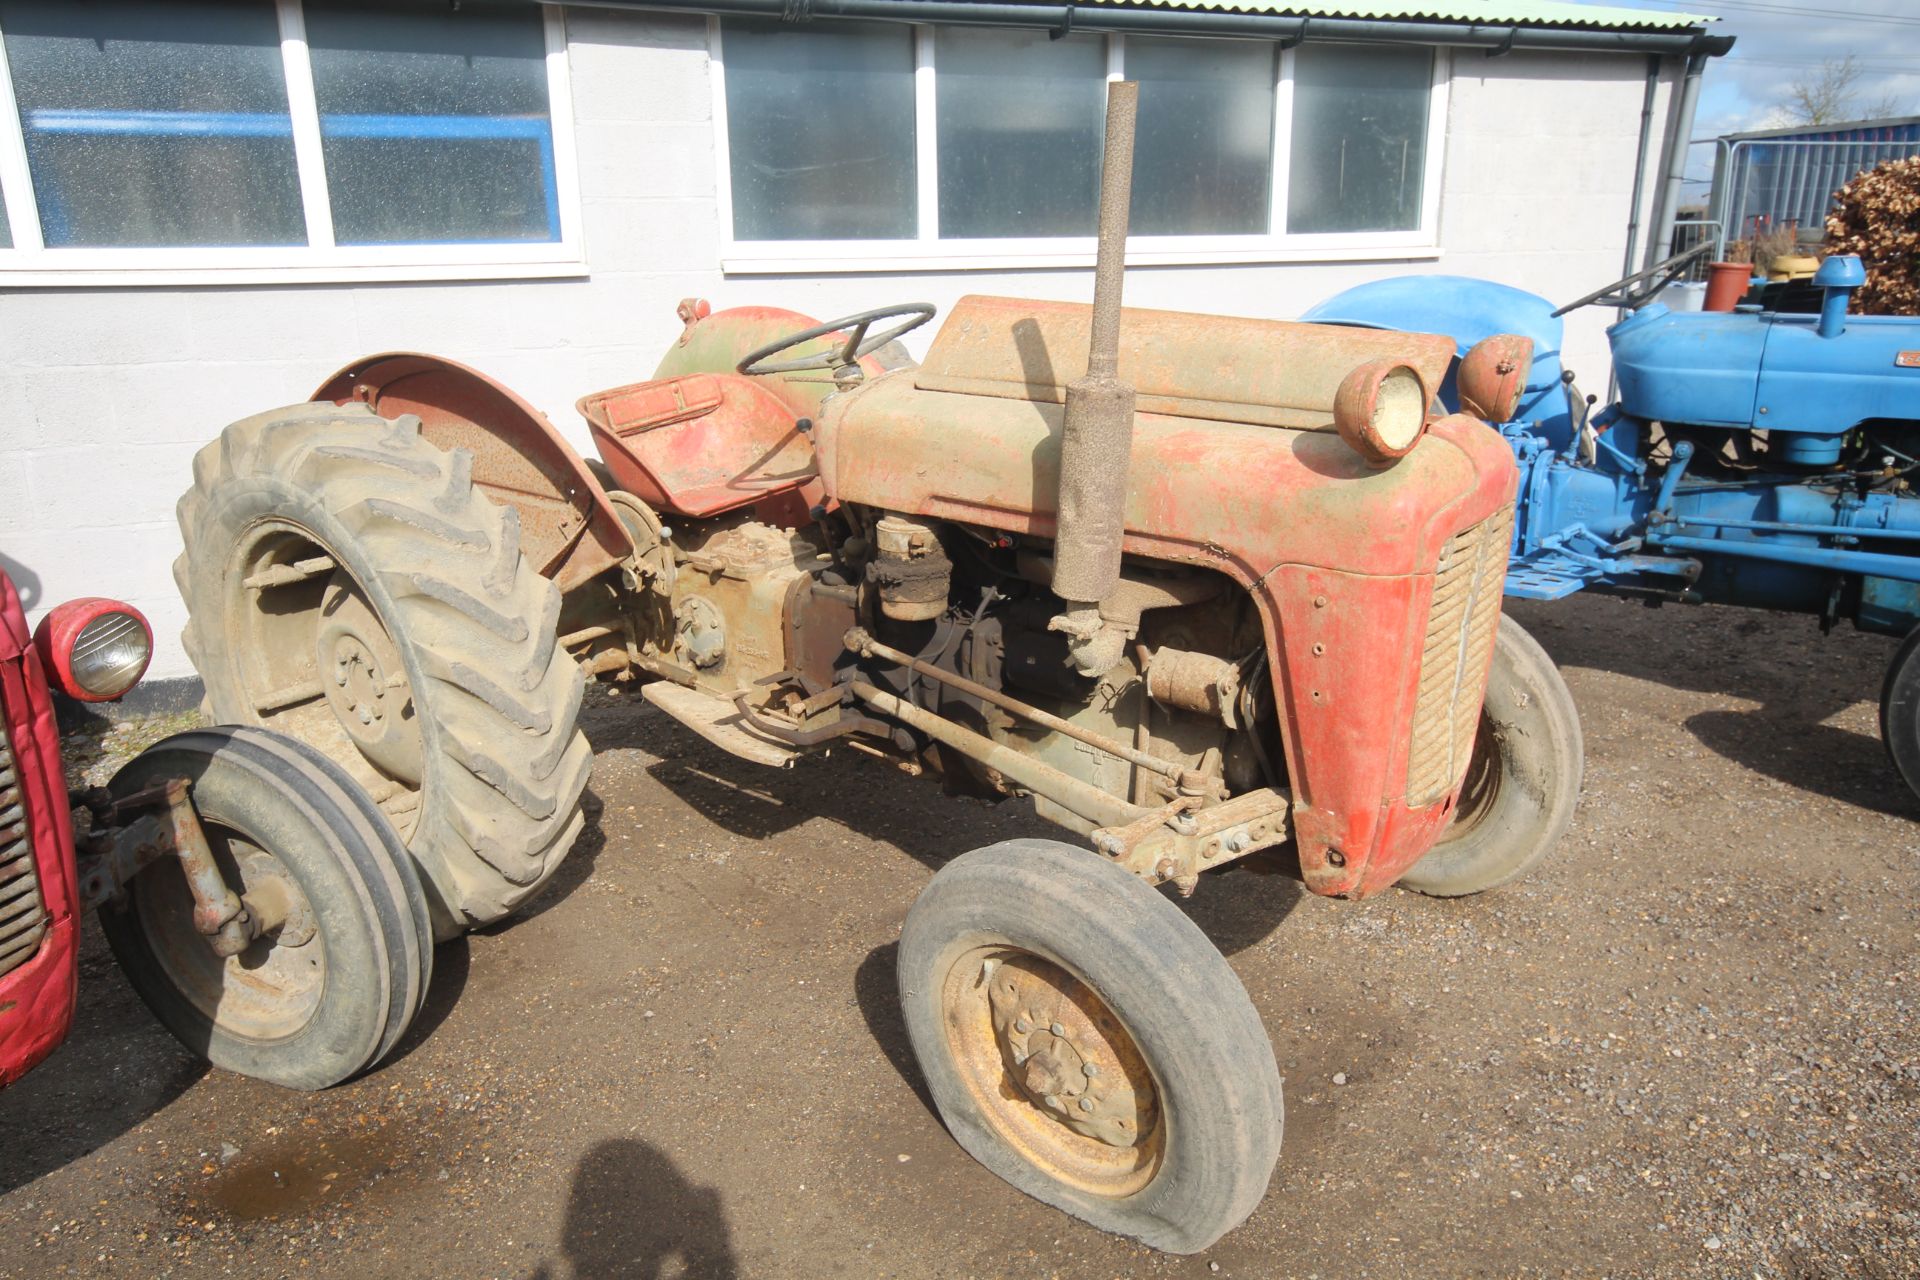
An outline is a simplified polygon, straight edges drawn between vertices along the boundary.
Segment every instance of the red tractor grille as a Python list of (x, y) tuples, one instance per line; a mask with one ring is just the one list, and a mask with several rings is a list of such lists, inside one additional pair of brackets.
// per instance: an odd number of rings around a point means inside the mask
[(45, 935), (48, 918), (37, 875), (24, 797), (13, 751), (4, 727), (0, 724), (0, 975), (6, 974), (33, 957)]
[(1407, 804), (1415, 807), (1439, 801), (1459, 783), (1468, 764), (1478, 724), (1491, 648), (1499, 616), (1513, 517), (1511, 504), (1451, 538), (1443, 549), (1436, 571), (1412, 725), (1407, 780)]

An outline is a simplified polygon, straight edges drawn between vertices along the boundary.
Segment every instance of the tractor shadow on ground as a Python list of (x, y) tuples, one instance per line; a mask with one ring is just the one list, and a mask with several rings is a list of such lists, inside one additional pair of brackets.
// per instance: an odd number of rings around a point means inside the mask
[(910, 777), (895, 766), (848, 749), (801, 758), (789, 769), (770, 768), (734, 757), (638, 699), (626, 699), (633, 705), (599, 708), (582, 722), (596, 753), (635, 748), (659, 758), (643, 767), (648, 775), (706, 819), (744, 840), (766, 840), (819, 818), (898, 849), (933, 870), (969, 849), (1020, 836), (1059, 837), (1059, 829), (1037, 818), (1025, 801), (994, 802), (944, 795), (938, 778)]
[[(651, 714), (643, 731), (623, 727), (607, 742), (590, 726), (596, 751), (626, 744), (618, 734), (634, 733), (631, 743), (664, 758), (646, 767), (648, 774), (704, 817), (744, 840), (766, 840), (817, 818), (841, 825), (865, 838), (892, 846), (934, 871), (968, 850), (1019, 837), (1080, 841), (1070, 833), (1038, 817), (1026, 800), (991, 801), (944, 794), (937, 779), (910, 777), (891, 765), (846, 749), (824, 758), (803, 758), (791, 769), (771, 769), (735, 758), (659, 713)], [(1255, 945), (1273, 932), (1304, 893), (1291, 852), (1249, 859), (1268, 875), (1244, 866), (1205, 875), (1193, 900), (1173, 899), (1228, 956)]]
[(561, 1236), (562, 1258), (544, 1262), (531, 1273), (530, 1280), (660, 1280), (670, 1275), (691, 1280), (734, 1280), (740, 1273), (719, 1191), (691, 1183), (668, 1156), (650, 1143), (625, 1137), (597, 1142), (580, 1161), (573, 1175)]
[(561, 904), (592, 876), (596, 864), (607, 843), (603, 828), (604, 800), (590, 784), (582, 795), (581, 805), (584, 821), (581, 831), (548, 882), (524, 905), (501, 921), (476, 931), (486, 936), (501, 934), (542, 915)]
[[(1527, 628), (1562, 668), (1603, 671), (1693, 694), (1760, 705), (1699, 710), (1679, 722), (1703, 747), (1743, 767), (1787, 785), (1880, 813), (1920, 819), (1920, 804), (1890, 765), (1877, 733), (1845, 728), (1823, 722), (1863, 701), (1877, 703), (1886, 666), (1898, 641), (1841, 627), (1823, 637), (1812, 617), (1727, 606), (1668, 606), (1654, 610), (1629, 599), (1584, 593), (1559, 602), (1508, 601), (1510, 615)], [(1602, 714), (1604, 707), (1582, 707), (1584, 716)]]
[(183, 1047), (151, 1016), (113, 962), (97, 927), (89, 917), (83, 929), (78, 1004), (68, 1040), (35, 1070), (0, 1093), (0, 1195), (4, 1195), (93, 1152), (139, 1127), (183, 1094), (211, 1069)]
[(898, 942), (888, 942), (872, 950), (855, 971), (853, 984), (856, 1000), (870, 1034), (896, 1072), (912, 1090), (924, 1108), (938, 1119), (938, 1113), (909, 1043), (899, 998), (896, 971), (899, 947)]
[(468, 938), (464, 935), (440, 944), (435, 948), (431, 980), (425, 997), (413, 1023), (385, 1058), (376, 1065), (376, 1069), (384, 1069), (405, 1059), (429, 1039), (457, 1005), (467, 983), (471, 962)]

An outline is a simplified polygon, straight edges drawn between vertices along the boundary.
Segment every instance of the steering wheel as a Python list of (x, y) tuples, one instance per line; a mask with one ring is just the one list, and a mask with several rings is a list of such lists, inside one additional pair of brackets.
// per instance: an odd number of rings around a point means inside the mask
[[(932, 304), (916, 303), (883, 307), (834, 320), (781, 338), (744, 356), (735, 367), (741, 375), (765, 375), (819, 369), (839, 370), (856, 364), (858, 360), (926, 323), (936, 312)], [(845, 331), (848, 335), (846, 341), (826, 351), (776, 362), (771, 357), (810, 341)], [(904, 316), (905, 320), (874, 335), (868, 331), (874, 324)]]
[(1696, 260), (1704, 258), (1714, 247), (1713, 241), (1704, 240), (1692, 248), (1663, 260), (1652, 267), (1614, 282), (1553, 311), (1552, 318), (1558, 318), (1589, 304), (1637, 311), (1688, 270)]

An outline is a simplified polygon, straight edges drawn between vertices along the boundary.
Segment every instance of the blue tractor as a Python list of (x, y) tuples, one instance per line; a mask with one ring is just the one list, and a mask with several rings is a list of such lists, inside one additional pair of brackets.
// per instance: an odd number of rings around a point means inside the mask
[[(1505, 333), (1532, 339), (1532, 362), (1504, 433), (1516, 454), (1520, 475), (1507, 594), (1550, 601), (1586, 588), (1639, 595), (1653, 602), (1728, 603), (1815, 614), (1826, 628), (1845, 618), (1861, 629), (1905, 637), (1888, 670), (1881, 698), (1881, 733), (1898, 773), (1920, 794), (1920, 319), (1849, 315), (1849, 297), (1865, 278), (1858, 257), (1828, 257), (1813, 280), (1817, 314), (1796, 314), (1744, 303), (1731, 312), (1676, 312), (1649, 297), (1674, 274), (1673, 260), (1566, 306), (1491, 281), (1445, 276), (1398, 277), (1356, 287), (1320, 303), (1305, 320), (1449, 334), (1462, 358), (1481, 340)], [(1560, 360), (1563, 314), (1590, 302), (1629, 311), (1608, 330), (1619, 399), (1601, 408), (1580, 393)], [(1458, 407), (1451, 374), (1440, 399)]]

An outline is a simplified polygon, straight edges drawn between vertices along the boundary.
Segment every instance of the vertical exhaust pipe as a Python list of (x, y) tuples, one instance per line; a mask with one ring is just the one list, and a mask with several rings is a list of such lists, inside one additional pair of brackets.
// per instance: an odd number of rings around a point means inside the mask
[(1129, 216), (1138, 84), (1124, 81), (1109, 83), (1102, 166), (1098, 242), (1087, 371), (1066, 387), (1060, 461), (1053, 591), (1066, 602), (1066, 612), (1050, 621), (1050, 628), (1069, 634), (1072, 664), (1084, 674), (1099, 675), (1119, 661), (1125, 641), (1124, 633), (1104, 624), (1097, 606), (1119, 583), (1135, 405), (1135, 389), (1117, 376), (1125, 253)]

